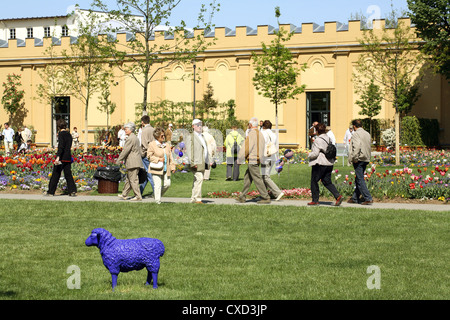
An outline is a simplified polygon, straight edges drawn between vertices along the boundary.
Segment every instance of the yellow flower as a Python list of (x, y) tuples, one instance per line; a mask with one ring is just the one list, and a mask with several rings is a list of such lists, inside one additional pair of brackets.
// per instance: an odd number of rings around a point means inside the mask
[(17, 187), (18, 186), (14, 185), (10, 188), (13, 189), (17, 189)]

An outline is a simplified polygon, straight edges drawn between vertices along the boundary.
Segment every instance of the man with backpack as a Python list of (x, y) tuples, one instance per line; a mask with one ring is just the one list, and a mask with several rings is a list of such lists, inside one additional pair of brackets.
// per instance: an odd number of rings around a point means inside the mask
[(240, 166), (237, 160), (240, 147), (244, 141), (244, 139), (241, 134), (237, 131), (237, 125), (233, 125), (232, 130), (227, 136), (225, 140), (226, 154), (227, 167), (226, 176), (226, 180), (229, 181), (231, 180), (236, 181), (239, 179), (239, 172)]

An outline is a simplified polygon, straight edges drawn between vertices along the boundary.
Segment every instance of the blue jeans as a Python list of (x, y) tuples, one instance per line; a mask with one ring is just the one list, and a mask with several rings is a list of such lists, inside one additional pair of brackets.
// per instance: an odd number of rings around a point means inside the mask
[(142, 159), (144, 167), (147, 173), (147, 180), (143, 182), (140, 186), (140, 191), (142, 196), (143, 194), (143, 192), (148, 182), (150, 182), (152, 189), (153, 193), (154, 191), (154, 184), (152, 174), (148, 172), (149, 164), (149, 159), (146, 157), (142, 158)]
[(362, 162), (360, 161), (356, 163), (352, 163), (355, 170), (355, 190), (352, 197), (352, 200), (356, 202), (361, 202), (360, 198), (361, 196), (363, 197), (362, 201), (371, 201), (373, 200), (364, 180), (364, 173), (368, 164), (368, 162)]

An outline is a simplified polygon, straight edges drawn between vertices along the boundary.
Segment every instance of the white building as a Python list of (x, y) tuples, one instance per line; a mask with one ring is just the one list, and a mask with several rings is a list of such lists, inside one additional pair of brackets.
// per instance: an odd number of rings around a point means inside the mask
[[(76, 8), (72, 14), (57, 16), (20, 18), (0, 19), (0, 47), (8, 47), (8, 40), (13, 39), (17, 39), (17, 46), (25, 46), (25, 39), (35, 39), (35, 45), (38, 46), (42, 43), (43, 38), (52, 37), (59, 39), (62, 37), (77, 37), (77, 31), (80, 21), (84, 21), (84, 17), (88, 15), (89, 10), (80, 9)], [(101, 19), (106, 18), (106, 14), (101, 12), (93, 12)], [(111, 22), (107, 25), (112, 25), (117, 28), (121, 24), (117, 22)], [(139, 16), (134, 17), (143, 21), (143, 18)]]

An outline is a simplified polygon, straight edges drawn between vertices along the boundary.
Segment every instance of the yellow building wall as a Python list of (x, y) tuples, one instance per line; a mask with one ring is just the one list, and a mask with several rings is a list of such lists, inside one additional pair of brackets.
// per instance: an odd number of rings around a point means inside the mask
[[(353, 119), (361, 117), (356, 102), (359, 97), (355, 94), (352, 79), (356, 61), (361, 53), (358, 41), (362, 36), (359, 21), (349, 21), (347, 30), (337, 31), (338, 25), (335, 21), (325, 23), (323, 32), (314, 32), (315, 25), (310, 23), (301, 24), (301, 32), (297, 32), (286, 45), (291, 49), (299, 64), (306, 64), (308, 68), (300, 76), (297, 83), (306, 85), (305, 93), (279, 107), (280, 144), (306, 146), (307, 137), (306, 108), (306, 92), (330, 91), (331, 126), (338, 142), (342, 140), (349, 123)], [(195, 95), (195, 100), (200, 102), (209, 82), (213, 86), (215, 99), (222, 103), (234, 98), (237, 107), (236, 118), (246, 120), (254, 116), (262, 120), (270, 120), (275, 127), (275, 107), (269, 100), (258, 94), (253, 85), (252, 79), (254, 75), (251, 53), (260, 50), (262, 42), (268, 44), (274, 37), (269, 26), (258, 26), (256, 31), (242, 25), (232, 30), (221, 28), (215, 28), (216, 43), (196, 58), (197, 81)], [(42, 82), (37, 72), (49, 61), (43, 53), (49, 45), (49, 39), (44, 39), (44, 46), (36, 47), (33, 39), (27, 39), (25, 47), (17, 47), (17, 40), (10, 40), (7, 48), (0, 48), (0, 81), (4, 82), (8, 73), (14, 73), (22, 75), (22, 86), (25, 91), (25, 105), (28, 112), (22, 123), (33, 126), (36, 131), (36, 143), (51, 144), (51, 106), (46, 102), (38, 101), (35, 92), (38, 84)], [(434, 118), (438, 119), (442, 128), (441, 143), (450, 143), (449, 84), (440, 76), (428, 73), (420, 89), (421, 97), (411, 112), (419, 117)], [(192, 64), (180, 64), (161, 68), (149, 85), (148, 102), (155, 102), (167, 99), (176, 102), (192, 101), (194, 97), (193, 68)], [(143, 89), (135, 80), (116, 68), (115, 73), (115, 86), (111, 86), (111, 100), (117, 104), (117, 108), (110, 118), (110, 126), (137, 120), (135, 106), (143, 100)], [(96, 96), (91, 100), (89, 110), (89, 131), (106, 125), (106, 115), (97, 110), (98, 100)], [(77, 126), (80, 133), (84, 128), (84, 105), (71, 95), (71, 127)], [(383, 102), (379, 118), (394, 119), (394, 113), (391, 103)], [(171, 43), (172, 40), (164, 40), (164, 34), (158, 34), (153, 44)], [(4, 124), (8, 119), (5, 110), (0, 106), (0, 121)], [(70, 38), (64, 37), (58, 51), (68, 47)], [(118, 34), (117, 38), (122, 44), (126, 41), (124, 34)], [(92, 132), (89, 136), (89, 142), (94, 142), (94, 136)], [(281, 27), (291, 30), (290, 24)], [(155, 65), (152, 72), (161, 66)]]

